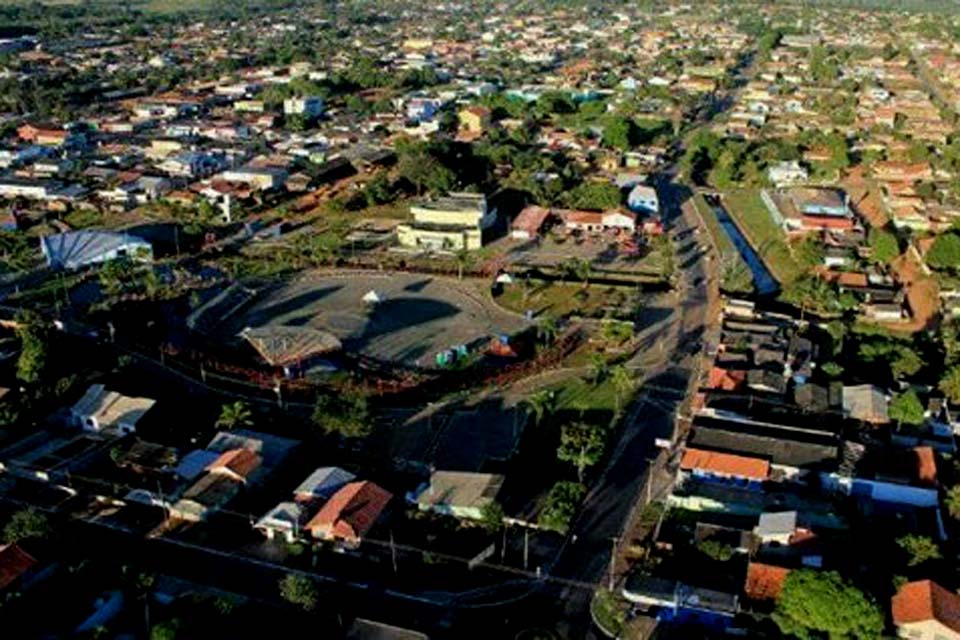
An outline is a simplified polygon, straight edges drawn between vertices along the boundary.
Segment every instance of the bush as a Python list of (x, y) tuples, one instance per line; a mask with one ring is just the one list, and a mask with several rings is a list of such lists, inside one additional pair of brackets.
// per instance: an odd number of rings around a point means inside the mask
[(562, 481), (555, 484), (548, 495), (545, 505), (538, 518), (538, 524), (545, 529), (563, 533), (567, 531), (579, 505), (586, 492), (586, 488), (582, 484), (566, 481)]

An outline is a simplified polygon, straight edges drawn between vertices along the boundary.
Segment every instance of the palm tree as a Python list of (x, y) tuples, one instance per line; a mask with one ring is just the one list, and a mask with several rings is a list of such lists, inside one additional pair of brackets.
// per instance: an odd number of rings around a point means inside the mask
[(245, 402), (237, 401), (222, 406), (220, 415), (215, 426), (227, 429), (233, 429), (239, 427), (248, 427), (253, 425), (253, 416), (250, 407)]
[(464, 269), (470, 265), (472, 261), (472, 256), (466, 248), (461, 248), (455, 252), (455, 258), (458, 269), (458, 279), (462, 281)]
[(542, 390), (532, 394), (523, 401), (528, 415), (533, 417), (534, 426), (539, 426), (543, 420), (550, 417), (556, 409), (557, 403), (555, 393), (550, 390)]
[(951, 517), (956, 519), (960, 519), (960, 484), (949, 489), (947, 492), (945, 500), (945, 504)]

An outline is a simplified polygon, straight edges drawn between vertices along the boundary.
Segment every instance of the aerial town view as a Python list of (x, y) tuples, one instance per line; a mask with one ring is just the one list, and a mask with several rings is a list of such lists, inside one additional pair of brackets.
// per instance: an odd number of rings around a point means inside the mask
[(786, 1), (452, 0), (434, 5), (400, 0), (0, 0), (0, 638), (202, 639), (263, 637), (279, 631), (332, 640), (546, 640), (767, 638), (960, 640), (960, 4), (951, 0), (826, 0)]

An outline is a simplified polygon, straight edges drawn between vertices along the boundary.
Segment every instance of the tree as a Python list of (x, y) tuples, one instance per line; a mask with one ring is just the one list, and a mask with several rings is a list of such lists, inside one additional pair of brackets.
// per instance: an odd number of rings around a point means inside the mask
[(562, 533), (567, 531), (579, 504), (586, 492), (586, 488), (581, 484), (566, 481), (556, 482), (548, 495), (543, 508), (538, 517), (538, 523), (542, 528)]
[(533, 420), (534, 426), (539, 426), (543, 420), (549, 418), (556, 409), (556, 394), (551, 390), (544, 389), (534, 393), (529, 396), (523, 401), (528, 415), (533, 416)]
[(904, 423), (912, 425), (921, 425), (924, 421), (924, 410), (915, 390), (910, 389), (903, 393), (895, 395), (889, 404), (888, 411), (890, 419), (896, 421), (898, 425)]
[(462, 248), (457, 250), (454, 257), (458, 268), (458, 279), (462, 281), (464, 269), (468, 267), (471, 264), (473, 256), (466, 248)]
[(922, 359), (913, 349), (902, 345), (896, 350), (896, 354), (890, 363), (891, 374), (895, 380), (900, 380), (903, 376), (911, 377), (920, 371), (924, 363)]
[(731, 559), (735, 555), (735, 550), (730, 545), (714, 540), (707, 539), (697, 543), (697, 549), (706, 556), (716, 561), (725, 562)]
[(585, 469), (597, 463), (602, 456), (604, 450), (605, 438), (600, 428), (583, 423), (572, 423), (563, 427), (561, 431), (560, 445), (557, 451), (558, 459), (573, 464), (577, 471), (578, 481), (582, 483)]
[(598, 385), (605, 380), (609, 372), (609, 365), (606, 358), (601, 353), (595, 353), (590, 356), (589, 368), (591, 377), (595, 386)]
[(550, 345), (555, 339), (559, 330), (555, 319), (549, 315), (543, 315), (538, 322), (536, 329), (537, 336), (541, 343), (545, 347)]
[(926, 258), (928, 264), (935, 269), (955, 271), (960, 267), (960, 235), (951, 232), (938, 235), (933, 244), (927, 253)]
[(5, 543), (17, 543), (30, 538), (43, 538), (50, 534), (50, 527), (47, 517), (31, 508), (18, 511), (13, 514), (3, 530), (3, 538)]
[(951, 403), (960, 404), (960, 364), (950, 368), (940, 381), (938, 387), (946, 396)]
[(620, 189), (608, 182), (590, 182), (583, 183), (566, 193), (565, 200), (567, 206), (579, 209), (596, 210), (605, 210), (620, 207), (622, 196)]
[(907, 566), (913, 567), (942, 557), (939, 547), (934, 540), (928, 537), (912, 534), (908, 534), (897, 539), (897, 544), (905, 554), (907, 562)]
[(251, 409), (249, 405), (241, 401), (237, 401), (232, 403), (223, 405), (219, 416), (216, 422), (216, 427), (227, 429), (234, 429), (238, 427), (249, 427), (253, 425), (253, 417)]
[(485, 529), (491, 532), (497, 531), (503, 524), (505, 513), (501, 505), (496, 500), (492, 500), (483, 506), (481, 510), (481, 522)]
[(622, 116), (615, 116), (610, 118), (603, 130), (602, 139), (602, 143), (606, 146), (622, 151), (627, 151), (635, 145), (638, 135), (637, 125), (631, 120)]
[(787, 575), (773, 618), (782, 633), (802, 638), (825, 637), (840, 639), (872, 640), (881, 637), (884, 627), (884, 615), (872, 598), (834, 572), (826, 572), (807, 569), (795, 569)]
[(288, 574), (279, 582), (280, 592), (281, 596), (288, 602), (299, 607), (303, 610), (307, 612), (313, 611), (317, 606), (319, 598), (319, 593), (317, 588), (313, 581), (308, 578), (298, 574)]
[(870, 260), (875, 263), (880, 264), (889, 264), (900, 255), (899, 245), (897, 238), (894, 234), (879, 228), (874, 227), (869, 231), (868, 240), (871, 251)]
[(621, 409), (622, 397), (630, 393), (634, 386), (634, 378), (625, 365), (617, 365), (612, 368), (610, 372), (610, 378), (615, 390), (616, 412), (618, 415)]
[(328, 434), (337, 433), (344, 437), (350, 438), (363, 437), (369, 434), (372, 427), (370, 420), (370, 413), (366, 397), (358, 391), (347, 391), (335, 396), (327, 395), (320, 395), (316, 402), (312, 418), (314, 423), (321, 428)]
[(560, 266), (566, 277), (572, 279), (582, 280), (584, 288), (589, 287), (589, 280), (591, 273), (591, 266), (588, 261), (578, 258), (570, 258), (562, 262)]
[(946, 492), (945, 504), (951, 517), (960, 520), (960, 485), (955, 485)]
[(37, 313), (25, 310), (20, 312), (16, 318), (17, 326), (15, 332), (21, 343), (21, 350), (17, 363), (17, 378), (24, 383), (32, 384), (40, 381), (48, 366), (49, 346), (49, 331), (47, 325)]

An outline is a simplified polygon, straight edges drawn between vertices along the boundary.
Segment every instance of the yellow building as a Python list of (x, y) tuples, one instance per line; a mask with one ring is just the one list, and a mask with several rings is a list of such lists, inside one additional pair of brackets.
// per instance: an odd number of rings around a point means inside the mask
[(488, 210), (486, 199), (483, 194), (461, 193), (452, 193), (447, 196), (411, 206), (412, 221), (398, 225), (398, 239), (401, 246), (427, 250), (439, 250), (456, 251), (461, 249), (474, 250), (483, 247), (484, 232), (496, 222), (496, 210)]
[(471, 133), (481, 133), (489, 126), (490, 122), (491, 114), (490, 110), (479, 106), (472, 106), (460, 110), (458, 114), (458, 118), (461, 129)]

